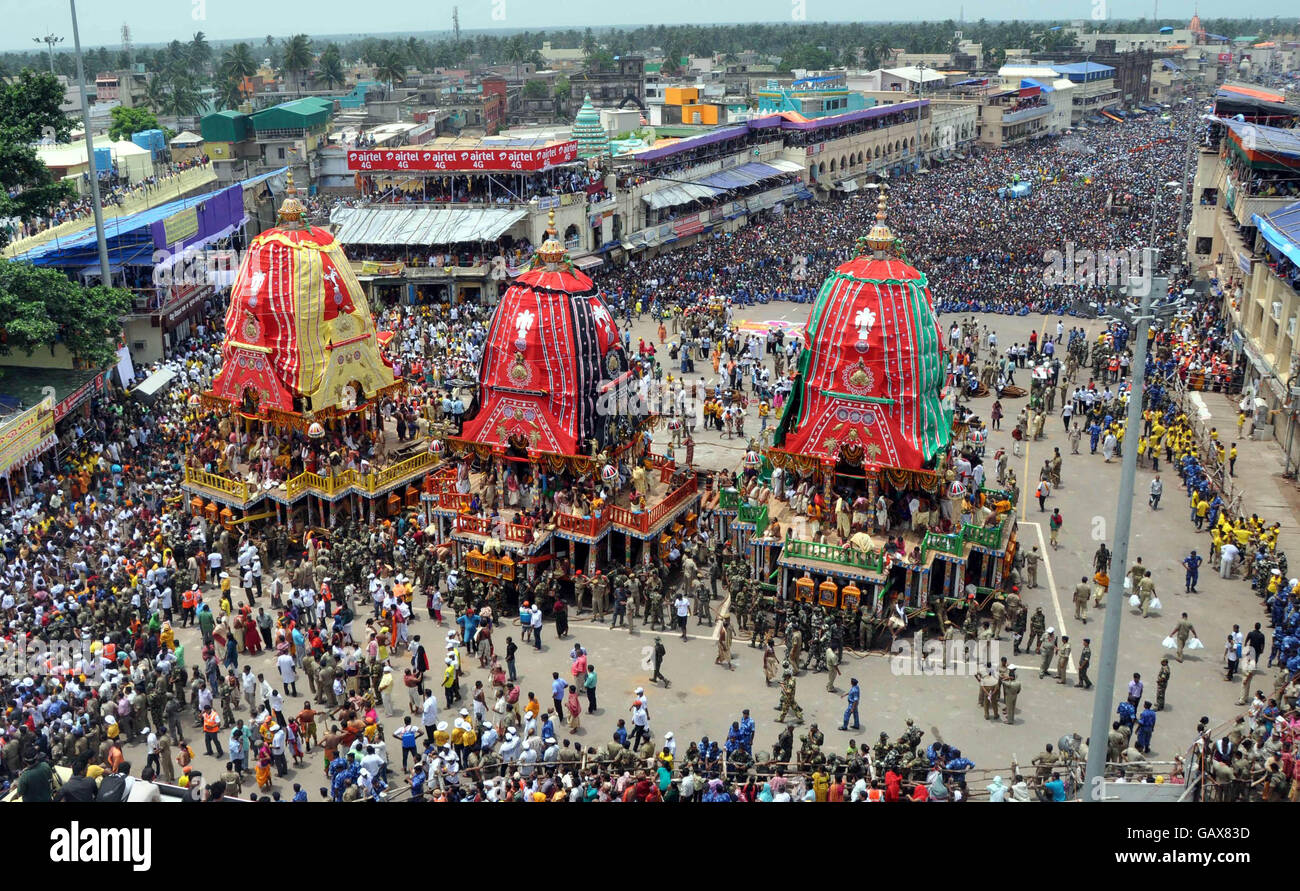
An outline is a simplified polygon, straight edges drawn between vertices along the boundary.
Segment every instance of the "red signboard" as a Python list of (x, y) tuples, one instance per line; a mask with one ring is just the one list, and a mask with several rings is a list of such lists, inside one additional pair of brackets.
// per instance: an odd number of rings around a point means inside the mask
[(348, 150), (348, 169), (355, 171), (535, 171), (578, 160), (578, 147), (575, 139), (566, 142), (540, 148), (458, 149), (439, 150), (431, 148), (377, 149)]
[(101, 388), (103, 380), (103, 374), (99, 374), (86, 383), (76, 391), (57, 404), (54, 411), (56, 421), (60, 420), (95, 391)]

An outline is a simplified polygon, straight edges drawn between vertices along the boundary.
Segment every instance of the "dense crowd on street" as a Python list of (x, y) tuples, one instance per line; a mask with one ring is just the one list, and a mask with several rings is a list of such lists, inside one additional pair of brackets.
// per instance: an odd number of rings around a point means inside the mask
[[(1155, 237), (1166, 267), (1175, 253), (1178, 201), (1163, 184), (1177, 176), (1186, 145), (1187, 111), (1180, 111), (1175, 126), (1151, 119), (1137, 119), (1009, 149), (980, 152), (967, 161), (935, 166), (927, 173), (889, 182), (888, 220), (912, 264), (926, 274), (940, 312), (1084, 313), (1083, 305), (1108, 299), (1103, 289), (1090, 284), (1050, 286), (1043, 281), (1049, 252), (1139, 250), (1150, 243), (1152, 205), (1156, 213)], [(686, 307), (714, 294), (746, 304), (781, 299), (809, 302), (832, 269), (856, 254), (855, 242), (875, 222), (876, 192), (863, 190), (852, 197), (805, 205), (754, 223), (735, 232), (701, 237), (698, 243), (598, 275), (598, 283), (614, 304)], [(1035, 186), (1027, 198), (1006, 201), (996, 194), (1016, 174)], [(1111, 209), (1107, 199), (1114, 193), (1136, 196), (1123, 213)]]
[[(188, 396), (207, 387), (219, 364), (223, 300), (210, 301), (195, 335), (166, 359), (180, 380), (151, 406), (110, 389), (70, 425), (59, 452), (34, 461), (0, 517), (5, 713), (0, 780), (27, 800), (155, 800), (161, 783), (195, 799), (486, 801), (1063, 801), (1076, 791), (1086, 744), (1076, 736), (974, 789), (967, 783), (976, 765), (955, 745), (926, 736), (913, 722), (863, 738), (860, 682), (848, 677), (839, 727), (794, 729), (796, 680), (824, 672), (832, 692), (846, 646), (866, 645), (861, 632), (807, 608), (783, 616), (784, 661), (771, 634), (745, 627), (744, 586), (731, 587), (735, 617), (759, 648), (766, 685), (779, 681), (783, 730), (763, 741), (748, 710), (718, 721), (718, 735), (679, 741), (673, 731), (663, 637), (654, 637), (652, 677), (627, 701), (598, 706), (598, 668), (567, 625), (583, 600), (545, 575), (519, 597), (519, 613), (453, 564), (433, 533), (408, 515), (389, 521), (354, 518), (324, 534), (275, 524), (226, 526), (197, 511), (177, 484), (188, 449), (205, 469), (272, 485), (300, 469), (379, 459), (384, 439), (348, 425), (320, 444), (293, 433), (284, 444), (194, 418)], [(1059, 310), (1091, 293), (1060, 297), (1043, 292), (1041, 254), (1070, 240), (1099, 247), (1143, 244), (1148, 218), (1111, 216), (1104, 207), (1108, 188), (1151, 196), (1177, 161), (1181, 141), (1153, 142), (1153, 123), (1130, 122), (1070, 139), (978, 158), (901, 181), (889, 214), (914, 264), (931, 273), (937, 300), (953, 312)], [(695, 362), (712, 364), (716, 423), (744, 437), (744, 406), (732, 391), (755, 390), (762, 431), (798, 342), (738, 330), (726, 309), (698, 310), (712, 294), (743, 302), (809, 294), (871, 224), (873, 201), (810, 206), (596, 279), (624, 314), (691, 305), (697, 312), (671, 314), (676, 353), (653, 357), (668, 335), (661, 323), (657, 344), (624, 342), (652, 374), (692, 375)], [(1038, 437), (1050, 412), (1063, 414), (1072, 447), (1112, 460), (1133, 442), (1143, 460), (1173, 464), (1188, 489), (1192, 522), (1206, 525), (1231, 576), (1244, 549), (1257, 549), (1250, 567), (1275, 565), (1276, 525), (1232, 509), (1202, 485), (1206, 447), (1230, 476), (1236, 451), (1205, 444), (1175, 397), (1179, 382), (1222, 361), (1224, 332), (1214, 312), (1197, 312), (1157, 338), (1146, 371), (1153, 385), (1141, 432), (1125, 439), (1127, 330), (1113, 325), (1092, 344), (1081, 332), (1027, 345), (1019, 362), (1051, 366), (1015, 422), (1022, 439)], [(399, 441), (466, 410), (489, 322), (486, 307), (375, 307), (397, 373), (416, 382), (410, 394), (380, 409)], [(664, 568), (591, 580), (593, 618), (686, 635), (692, 615), (703, 626), (734, 555), (705, 531), (675, 539)], [(1166, 772), (1174, 784), (1212, 774), (1221, 794), (1293, 796), (1294, 698), (1252, 694), (1248, 672), (1241, 697), (1250, 710), (1221, 740), (1203, 726), (1197, 752), (1212, 754)], [(1144, 764), (1164, 692), (1149, 700), (1135, 676), (1106, 746), (1127, 777), (1152, 782), (1156, 771)], [(559, 508), (585, 513), (536, 482), (490, 477), (473, 493), (484, 515), (506, 505), (541, 522)], [(1277, 661), (1300, 668), (1300, 585), (1270, 570), (1265, 579)], [(1069, 653), (1037, 614), (1022, 610), (1015, 640), (1064, 682)], [(1015, 723), (1016, 668), (1003, 664), (979, 699), (987, 716)], [(986, 331), (959, 322), (952, 352), (993, 356), (1008, 386), (1016, 372)], [(991, 192), (1020, 167), (1038, 179), (1033, 199), (1003, 203)], [(1105, 597), (1109, 584), (1104, 545), (1075, 614)], [(1140, 614), (1151, 615), (1156, 589), (1140, 565), (1130, 578)], [(1229, 679), (1241, 664), (1232, 644), (1263, 651), (1262, 639), (1233, 629), (1224, 653)], [(1062, 481), (1059, 455), (1041, 470), (1040, 509)], [(519, 671), (518, 648), (541, 650), (547, 638), (546, 670)], [(1196, 629), (1186, 614), (1169, 635), (1180, 660)], [(717, 663), (730, 669), (731, 616), (721, 618)], [(1003, 631), (991, 625), (967, 608), (967, 639)], [(1036, 587), (1037, 556), (1020, 560), (1014, 578)], [(669, 439), (690, 460), (689, 425)], [(827, 729), (851, 733), (847, 747), (825, 742)], [(798, 257), (808, 262), (797, 289), (789, 283)], [(1198, 561), (1189, 561), (1186, 588), (1194, 591)], [(1007, 460), (990, 461), (1005, 484)]]

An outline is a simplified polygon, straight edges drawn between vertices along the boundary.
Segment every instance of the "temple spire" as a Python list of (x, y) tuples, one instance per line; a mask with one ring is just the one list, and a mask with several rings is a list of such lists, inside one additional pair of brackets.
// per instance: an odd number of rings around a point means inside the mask
[(895, 237), (886, 222), (886, 210), (887, 206), (886, 189), (882, 185), (877, 204), (876, 222), (869, 231), (864, 239), (860, 239), (869, 248), (873, 251), (877, 259), (884, 259), (886, 255), (895, 245)]

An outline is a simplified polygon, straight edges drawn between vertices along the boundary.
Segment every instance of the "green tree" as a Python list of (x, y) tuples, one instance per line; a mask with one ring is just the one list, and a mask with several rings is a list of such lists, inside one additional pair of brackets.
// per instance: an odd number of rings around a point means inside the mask
[(198, 70), (205, 71), (211, 59), (212, 51), (204, 33), (200, 31), (195, 33), (189, 45), (188, 52), (189, 61)]
[(516, 34), (509, 38), (505, 46), (505, 59), (515, 66), (515, 75), (517, 81), (520, 76), (520, 66), (527, 61), (531, 53), (522, 35)]
[(238, 85), (242, 85), (243, 79), (253, 76), (257, 72), (258, 66), (249, 44), (241, 42), (229, 48), (223, 53), (219, 66), (219, 73), (225, 80), (234, 82)]
[(30, 356), (38, 347), (50, 348), (61, 341), (75, 358), (91, 368), (104, 368), (113, 361), (121, 331), (121, 318), (131, 309), (133, 298), (128, 290), (100, 286), (86, 287), (74, 282), (61, 272), (5, 260), (0, 263), (0, 351), (5, 355), (18, 348)]
[[(56, 181), (35, 150), (34, 143), (48, 137), (57, 142), (65, 142), (69, 139), (70, 120), (59, 109), (65, 91), (53, 75), (26, 69), (10, 81), (0, 83), (0, 219), (14, 217), (28, 221), (43, 215), (52, 206), (74, 194), (71, 185)], [(0, 248), (10, 241), (8, 231), (0, 226)]]
[(129, 107), (118, 106), (111, 109), (111, 121), (108, 135), (113, 140), (129, 140), (133, 134), (141, 131), (159, 128), (158, 120), (154, 113), (143, 107)]
[(591, 72), (597, 72), (612, 67), (614, 63), (614, 55), (604, 48), (599, 48), (593, 53), (587, 56), (584, 60), (584, 69)]
[(217, 82), (214, 100), (217, 107), (221, 109), (236, 110), (241, 106), (245, 98), (240, 81), (228, 78), (223, 78)]
[(524, 84), (523, 91), (524, 97), (530, 99), (537, 99), (546, 98), (548, 94), (548, 90), (545, 81), (539, 80), (529, 80)]
[(293, 78), (297, 87), (297, 93), (301, 93), (301, 73), (310, 69), (312, 63), (311, 38), (304, 34), (298, 34), (287, 39), (283, 45), (283, 55), (281, 61), (282, 73)]
[(346, 82), (344, 69), (339, 48), (336, 44), (330, 43), (318, 58), (318, 75), (327, 85), (331, 89)]
[(155, 73), (147, 80), (143, 98), (147, 108), (157, 113), (163, 112), (167, 99), (167, 89), (166, 82), (162, 74)]
[(382, 81), (392, 84), (404, 82), (406, 78), (406, 66), (400, 50), (395, 47), (386, 52), (375, 70), (376, 76)]
[(570, 98), (572, 89), (570, 79), (565, 75), (561, 75), (556, 78), (554, 85), (554, 94), (557, 98), (564, 99)]
[(202, 106), (202, 99), (196, 83), (192, 78), (185, 76), (177, 76), (169, 83), (164, 106), (165, 113), (177, 117), (186, 117), (196, 115)]

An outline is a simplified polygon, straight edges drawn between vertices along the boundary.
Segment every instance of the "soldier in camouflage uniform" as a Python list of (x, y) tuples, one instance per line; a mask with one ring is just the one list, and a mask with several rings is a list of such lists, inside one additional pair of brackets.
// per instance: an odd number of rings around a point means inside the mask
[(697, 626), (711, 626), (713, 622), (711, 612), (709, 590), (702, 576), (696, 576), (693, 585), (693, 592), (695, 603), (695, 612), (697, 620)]
[(803, 723), (803, 716), (802, 709), (795, 700), (796, 688), (796, 683), (793, 670), (788, 660), (783, 666), (783, 675), (781, 683), (781, 701), (780, 699), (778, 722), (784, 723), (788, 714), (793, 711), (796, 723)]
[(881, 731), (877, 742), (872, 750), (873, 760), (878, 764), (883, 764), (888, 754), (893, 748), (888, 739), (888, 733), (885, 731)]
[(738, 583), (737, 587), (731, 598), (731, 611), (737, 616), (738, 630), (747, 630), (748, 618), (752, 601), (750, 590), (742, 583)]
[[(642, 618), (642, 594), (643, 584), (639, 573), (633, 573), (628, 576), (625, 584), (629, 594), (627, 612), (629, 627), (631, 627), (632, 620)], [(643, 623), (648, 620), (642, 619)]]

